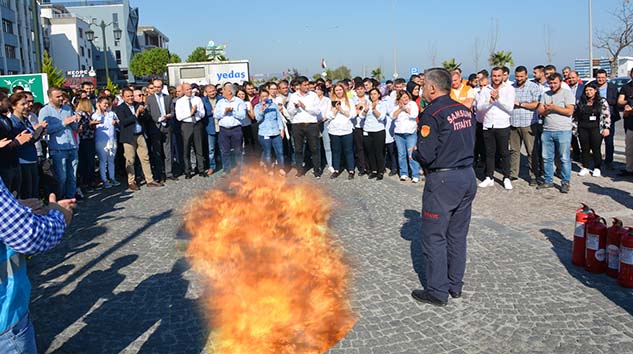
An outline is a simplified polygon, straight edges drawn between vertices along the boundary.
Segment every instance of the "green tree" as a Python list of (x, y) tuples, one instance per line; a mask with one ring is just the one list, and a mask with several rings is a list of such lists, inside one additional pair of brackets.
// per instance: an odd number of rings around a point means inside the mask
[(379, 81), (383, 80), (384, 78), (381, 67), (378, 67), (370, 72), (372, 77), (373, 78)]
[(443, 67), (450, 72), (451, 72), (457, 69), (461, 66), (461, 63), (456, 63), (455, 58), (451, 58), (450, 60), (443, 61), (442, 64)]
[(42, 72), (47, 74), (48, 80), (48, 87), (62, 87), (67, 79), (63, 75), (61, 70), (53, 65), (53, 61), (49, 54), (45, 49), (42, 64)]
[(107, 81), (106, 88), (111, 91), (112, 95), (116, 95), (120, 93), (119, 87), (112, 82), (110, 78), (108, 78)]
[(489, 58), (489, 64), (493, 67), (502, 67), (507, 65), (509, 66), (513, 66), (514, 62), (512, 56), (512, 52), (510, 51), (504, 52), (506, 51), (498, 51), (493, 53), (492, 53)]
[(193, 50), (193, 51), (189, 56), (186, 61), (187, 62), (189, 63), (194, 62), (203, 62), (210, 61), (210, 60), (206, 54), (206, 49), (202, 47), (198, 47)]
[(135, 54), (130, 63), (130, 70), (135, 77), (159, 76), (163, 76), (167, 69), (167, 65), (172, 58), (168, 50), (164, 48), (154, 48)]
[(327, 75), (327, 79), (333, 80), (337, 80), (348, 79), (352, 77), (350, 69), (344, 65), (343, 65), (331, 70), (332, 69), (327, 69), (326, 71)]
[(169, 63), (180, 63), (182, 62), (181, 58), (177, 54), (171, 53), (170, 56)]
[(624, 51), (629, 50), (633, 44), (633, 6), (629, 0), (620, 0), (617, 8), (610, 12), (611, 16), (611, 21), (609, 21), (609, 30), (596, 32), (596, 41), (594, 47), (605, 50), (610, 56), (611, 77), (617, 76), (618, 62), (618, 58)]

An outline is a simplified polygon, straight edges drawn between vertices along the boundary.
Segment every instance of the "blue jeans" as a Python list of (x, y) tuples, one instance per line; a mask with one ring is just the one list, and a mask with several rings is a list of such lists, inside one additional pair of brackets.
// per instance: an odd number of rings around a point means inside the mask
[(325, 153), (326, 160), (329, 167), (332, 167), (332, 152), (329, 133), (328, 132), (328, 127), (330, 123), (330, 121), (325, 121), (321, 126), (321, 130), (322, 136), (323, 146)]
[(353, 144), (353, 134), (351, 133), (346, 135), (340, 136), (329, 134), (330, 139), (332, 154), (332, 166), (335, 171), (341, 172), (342, 168), (341, 163), (341, 155), (343, 154), (345, 158), (346, 164), (346, 168), (348, 172), (353, 173), (355, 169), (354, 161)]
[(403, 177), (405, 176), (408, 177), (407, 164), (407, 160), (410, 169), (411, 177), (414, 178), (419, 178), (420, 176), (419, 172), (420, 166), (418, 162), (412, 159), (412, 153), (413, 149), (416, 145), (417, 141), (417, 133), (412, 133), (410, 134), (395, 134), (394, 138), (395, 140), (398, 152), (398, 159), (400, 170), (400, 176)]
[(267, 167), (272, 167), (272, 153), (273, 149), (277, 160), (279, 169), (284, 167), (283, 144), (282, 140), (281, 135), (274, 136), (267, 139), (264, 136), (258, 135), (259, 144), (263, 150), (263, 161)]
[(217, 139), (217, 135), (213, 135), (207, 134), (208, 140), (208, 148), (209, 156), (208, 154), (209, 164), (208, 169), (211, 169), (215, 171), (217, 170), (216, 161), (216, 155), (215, 148)]
[(554, 159), (555, 151), (558, 150), (558, 156), (561, 162), (561, 171), (562, 177), (561, 182), (568, 183), (570, 182), (571, 174), (571, 161), (570, 156), (571, 138), (572, 134), (571, 131), (543, 131), (542, 136), (542, 152), (544, 168), (544, 175), (545, 183), (553, 183), (554, 165)]
[(57, 197), (61, 199), (70, 198), (74, 198), (76, 193), (76, 187), (77, 183), (76, 179), (78, 164), (78, 153), (76, 148), (71, 150), (50, 150), (50, 155), (53, 162), (53, 166), (58, 185), (56, 191)]
[(31, 321), (28, 313), (12, 327), (0, 335), (0, 353), (7, 354), (37, 354), (34, 328)]

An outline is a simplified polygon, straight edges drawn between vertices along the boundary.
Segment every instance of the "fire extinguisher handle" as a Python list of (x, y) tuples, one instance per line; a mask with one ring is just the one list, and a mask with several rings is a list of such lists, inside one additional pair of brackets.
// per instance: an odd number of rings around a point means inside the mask
[(603, 224), (607, 225), (607, 222), (605, 218), (604, 217), (600, 217), (600, 219), (603, 223)]

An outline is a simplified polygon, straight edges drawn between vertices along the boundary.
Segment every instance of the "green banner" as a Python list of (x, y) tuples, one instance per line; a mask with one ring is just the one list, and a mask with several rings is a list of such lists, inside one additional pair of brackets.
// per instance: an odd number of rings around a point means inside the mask
[(0, 87), (8, 87), (11, 92), (14, 86), (22, 86), (25, 90), (33, 93), (35, 101), (44, 104), (48, 104), (48, 97), (46, 93), (48, 89), (48, 83), (47, 74), (27, 74), (23, 75), (10, 75), (0, 76)]

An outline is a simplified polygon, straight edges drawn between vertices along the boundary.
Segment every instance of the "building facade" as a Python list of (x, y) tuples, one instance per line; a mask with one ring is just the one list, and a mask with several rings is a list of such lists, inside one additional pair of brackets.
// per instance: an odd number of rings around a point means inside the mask
[[(129, 64), (133, 55), (141, 51), (137, 35), (139, 9), (130, 7), (129, 0), (85, 0), (70, 2), (64, 1), (55, 3), (64, 5), (70, 13), (88, 22), (95, 38), (92, 42), (92, 59), (94, 68), (96, 72), (98, 85), (106, 85), (105, 59), (107, 63), (110, 78), (115, 84), (124, 85), (135, 80), (129, 69)], [(114, 31), (118, 27), (122, 32), (120, 40), (115, 40)], [(102, 22), (105, 26), (105, 37), (104, 39), (101, 26)], [(107, 47), (104, 52), (104, 41)]]
[(43, 28), (44, 42), (44, 46), (53, 60), (53, 64), (65, 74), (69, 72), (90, 70), (93, 66), (92, 56), (93, 52), (92, 43), (87, 39), (86, 32), (90, 27), (87, 21), (69, 12), (64, 5), (58, 4), (43, 4), (41, 7), (41, 15)]
[(137, 31), (137, 35), (140, 47), (142, 51), (155, 48), (164, 48), (168, 49), (169, 38), (161, 32), (154, 26), (139, 26)]
[(34, 1), (24, 0), (0, 0), (0, 17), (2, 20), (2, 31), (0, 31), (0, 75), (9, 75), (35, 73), (40, 71), (39, 67), (40, 63), (39, 59), (43, 49), (43, 39), (41, 35), (36, 35), (36, 31), (39, 33), (41, 26), (38, 3)]

